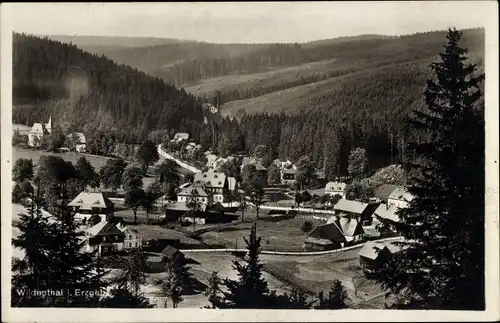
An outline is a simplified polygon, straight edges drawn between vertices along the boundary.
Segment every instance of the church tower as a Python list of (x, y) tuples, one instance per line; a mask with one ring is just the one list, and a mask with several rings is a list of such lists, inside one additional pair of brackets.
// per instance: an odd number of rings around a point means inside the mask
[(50, 115), (48, 123), (45, 125), (48, 132), (51, 133), (51, 117)]

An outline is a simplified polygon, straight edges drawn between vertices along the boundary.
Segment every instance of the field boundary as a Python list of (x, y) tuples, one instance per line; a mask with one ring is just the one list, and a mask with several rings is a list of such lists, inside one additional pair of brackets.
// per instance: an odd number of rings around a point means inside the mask
[[(301, 256), (313, 256), (320, 255), (333, 254), (363, 247), (366, 242), (364, 243), (355, 245), (343, 248), (332, 250), (323, 251), (297, 252), (290, 252), (268, 251), (262, 250), (260, 254), (273, 255), (278, 255)], [(184, 253), (199, 253), (222, 252), (245, 252), (248, 250), (245, 248), (225, 248), (223, 249), (181, 249), (180, 251)], [(391, 237), (375, 240), (371, 240), (371, 242), (382, 242), (400, 240), (403, 238), (399, 237)]]

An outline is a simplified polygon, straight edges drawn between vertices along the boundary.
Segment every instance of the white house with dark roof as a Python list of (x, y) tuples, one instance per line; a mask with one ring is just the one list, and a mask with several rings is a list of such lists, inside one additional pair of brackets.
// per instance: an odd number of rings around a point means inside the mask
[(81, 192), (78, 196), (73, 199), (68, 205), (68, 206), (73, 208), (76, 213), (75, 218), (87, 221), (92, 215), (96, 214), (100, 216), (102, 221), (106, 221), (114, 216), (114, 203), (112, 202), (100, 192)]
[(203, 172), (201, 173), (196, 173), (193, 182), (193, 186), (202, 186), (206, 193), (210, 196), (212, 196), (212, 200), (215, 204), (216, 202), (223, 203), (225, 194), (228, 190), (228, 184), (227, 177), (224, 173), (218, 172)]
[(394, 205), (395, 206), (401, 209), (407, 207), (409, 203), (413, 200), (414, 196), (404, 187), (400, 186), (394, 189), (390, 195), (389, 195), (387, 204), (390, 206)]
[(346, 192), (347, 184), (342, 182), (328, 182), (325, 187), (325, 194), (328, 195), (333, 196), (338, 195), (342, 197), (342, 199), (346, 199)]
[(40, 143), (44, 136), (49, 136), (51, 133), (51, 117), (49, 117), (49, 119), (48, 123), (34, 123), (31, 129), (28, 133), (28, 145), (31, 147), (39, 147)]

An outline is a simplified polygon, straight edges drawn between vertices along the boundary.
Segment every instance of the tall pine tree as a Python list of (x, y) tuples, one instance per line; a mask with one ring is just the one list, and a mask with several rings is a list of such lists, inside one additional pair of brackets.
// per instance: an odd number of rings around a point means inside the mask
[(449, 29), (444, 53), (440, 53), (441, 61), (429, 65), (436, 76), (429, 80), (424, 94), (427, 109), (414, 112), (410, 122), (419, 133), (408, 147), (412, 157), (406, 164), (410, 175), (409, 190), (415, 197), (407, 209), (400, 210), (401, 222), (397, 227), (405, 239), (404, 248), (379, 273), (379, 279), (400, 298), (396, 306), (406, 308), (479, 310), (484, 308), (484, 230), (484, 124), (480, 85), (485, 75), (474, 76), (477, 66), (465, 63), (467, 50), (459, 46), (461, 32)]

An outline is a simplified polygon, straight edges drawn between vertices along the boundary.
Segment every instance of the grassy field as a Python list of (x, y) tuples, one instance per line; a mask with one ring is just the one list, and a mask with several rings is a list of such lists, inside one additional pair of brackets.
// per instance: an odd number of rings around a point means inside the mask
[[(300, 251), (302, 247), (306, 234), (300, 229), (304, 221), (303, 219), (289, 219), (268, 218), (258, 220), (257, 229), (257, 233), (262, 239), (262, 248), (265, 250), (270, 250), (285, 251), (289, 250)], [(223, 244), (229, 248), (244, 248), (246, 245), (244, 241), (244, 237), (248, 237), (252, 223), (248, 222), (235, 224), (229, 228), (221, 229), (220, 232), (216, 230), (202, 234), (200, 237), (205, 243), (212, 244)], [(313, 220), (313, 228), (321, 222)]]
[(312, 294), (316, 294), (320, 291), (328, 291), (334, 279), (340, 279), (347, 291), (349, 299), (348, 304), (351, 307), (376, 308), (384, 308), (384, 302), (391, 302), (391, 298), (386, 300), (383, 296), (384, 292), (382, 288), (376, 283), (365, 278), (358, 265), (358, 254), (360, 249), (359, 248), (343, 252), (318, 256), (288, 256), (262, 255), (262, 259), (264, 264), (264, 268), (267, 272), (291, 285), (298, 287)]
[(263, 88), (300, 79), (300, 78), (318, 74), (335, 67), (335, 59), (329, 60), (313, 62), (296, 66), (279, 69), (275, 69), (265, 72), (250, 74), (237, 74), (214, 78), (209, 78), (201, 81), (196, 84), (185, 87), (186, 91), (196, 95), (202, 95), (214, 93), (216, 91), (236, 90), (240, 88)]

